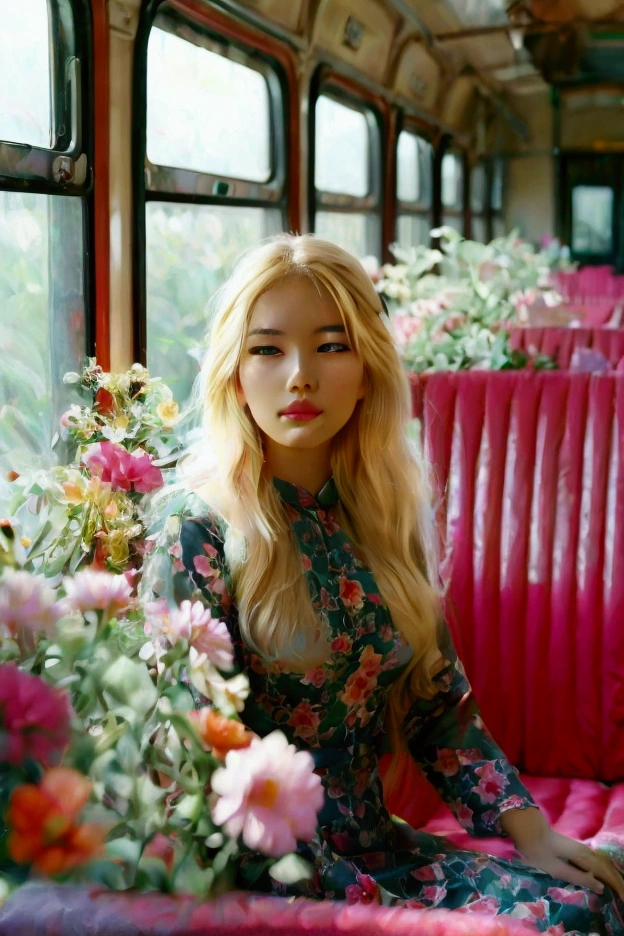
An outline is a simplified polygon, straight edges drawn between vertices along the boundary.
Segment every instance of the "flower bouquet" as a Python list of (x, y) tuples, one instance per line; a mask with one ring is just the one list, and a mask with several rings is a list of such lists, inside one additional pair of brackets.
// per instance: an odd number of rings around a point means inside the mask
[(474, 368), (498, 370), (531, 366), (537, 369), (555, 367), (551, 358), (541, 355), (532, 356), (510, 348), (508, 326), (520, 323), (526, 305), (539, 299), (554, 306), (562, 301), (551, 285), (550, 272), (553, 266), (565, 262), (551, 252), (538, 252), (512, 234), (507, 237), (496, 239), (487, 245), (464, 239), (453, 229), (444, 227), (431, 233), (441, 239), (441, 250), (422, 247), (403, 248), (396, 244), (392, 249), (399, 263), (383, 265), (377, 288), (389, 301), (391, 308), (391, 326), (406, 368), (413, 371), (425, 372)]
[(311, 876), (313, 870), (295, 854), (297, 841), (311, 841), (324, 797), (310, 754), (296, 751), (280, 731), (258, 739), (239, 719), (249, 687), (246, 675), (234, 672), (234, 653), (227, 626), (197, 599), (169, 607), (164, 600), (142, 603), (137, 595), (138, 574), (147, 542), (142, 498), (163, 483), (158, 460), (176, 451), (170, 429), (178, 414), (163, 385), (136, 365), (125, 375), (106, 375), (91, 362), (81, 378), (94, 392), (94, 407), (72, 410), (63, 417), (65, 431), (79, 443), (74, 464), (37, 473), (36, 479), (17, 479), (16, 513), (0, 526), (0, 866), (3, 895), (27, 881), (39, 878), (97, 883), (116, 890), (151, 889), (210, 897), (234, 886), (238, 858), (246, 846), (265, 855), (270, 875), (284, 884)]

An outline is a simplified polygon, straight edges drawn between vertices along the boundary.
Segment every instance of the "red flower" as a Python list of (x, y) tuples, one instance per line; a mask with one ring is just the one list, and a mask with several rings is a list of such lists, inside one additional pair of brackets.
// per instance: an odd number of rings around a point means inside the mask
[(381, 896), (377, 882), (369, 875), (357, 873), (357, 884), (348, 885), (345, 889), (345, 896), (349, 904), (360, 903), (368, 904), (372, 903), (381, 904)]
[(96, 393), (94, 403), (94, 409), (104, 416), (112, 416), (115, 412), (115, 400), (113, 394), (102, 386)]
[(59, 760), (63, 748), (67, 745), (71, 710), (67, 695), (51, 687), (40, 678), (21, 671), (13, 663), (0, 665), (0, 760), (17, 766), (29, 757), (47, 766)]
[(317, 733), (320, 722), (320, 717), (311, 704), (306, 701), (301, 701), (293, 710), (287, 722), (289, 726), (295, 727), (295, 737), (300, 737), (304, 739), (308, 739), (312, 737)]
[(7, 820), (10, 831), (8, 842), (8, 854), (18, 864), (30, 864), (41, 873), (48, 875), (61, 874), (87, 861), (101, 853), (103, 840), (108, 830), (105, 826), (94, 824), (78, 825), (75, 820), (87, 801), (93, 785), (83, 776), (70, 768), (55, 767), (46, 772), (39, 786), (27, 784), (18, 787), (13, 791), (7, 815)]
[(344, 576), (340, 576), (339, 580), (340, 592), (340, 597), (343, 603), (346, 607), (358, 610), (362, 608), (365, 595), (363, 588), (359, 581), (355, 580), (349, 580)]

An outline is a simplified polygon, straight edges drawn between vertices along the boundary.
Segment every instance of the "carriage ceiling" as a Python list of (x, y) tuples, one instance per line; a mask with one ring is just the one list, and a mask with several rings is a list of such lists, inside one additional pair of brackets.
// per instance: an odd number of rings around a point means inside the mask
[(585, 84), (611, 86), (621, 95), (618, 85), (624, 81), (624, 0), (216, 0), (219, 5), (242, 8), (279, 26), (298, 42), (304, 56), (319, 48), (423, 109), (457, 126), (459, 111), (471, 112), (471, 94), (481, 94), (504, 107), (520, 97), (546, 91), (550, 83), (572, 92)]

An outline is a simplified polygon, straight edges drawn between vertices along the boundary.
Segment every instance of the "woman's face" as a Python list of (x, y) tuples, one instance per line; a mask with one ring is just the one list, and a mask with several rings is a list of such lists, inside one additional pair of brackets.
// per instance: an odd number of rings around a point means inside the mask
[[(364, 368), (361, 359), (350, 346), (337, 307), (329, 294), (305, 276), (295, 276), (263, 294), (257, 302), (253, 311), (241, 358), (238, 375), (238, 398), (241, 405), (247, 404), (263, 436), (267, 463), (282, 450), (304, 449), (307, 456), (328, 452), (333, 438), (349, 420), (358, 402), (364, 395)], [(288, 406), (306, 400), (319, 410), (319, 414), (307, 419), (283, 413)]]

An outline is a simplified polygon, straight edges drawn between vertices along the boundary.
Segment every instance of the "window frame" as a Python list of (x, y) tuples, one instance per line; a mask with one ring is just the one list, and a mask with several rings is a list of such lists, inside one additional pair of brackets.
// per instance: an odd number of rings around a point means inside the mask
[[(383, 115), (372, 99), (321, 65), (317, 69), (311, 83), (308, 107), (309, 173), (308, 199), (309, 227), (313, 233), (316, 228), (316, 216), (318, 212), (366, 215), (375, 219), (377, 243), (373, 244), (371, 234), (367, 232), (367, 252), (376, 255), (381, 259), (385, 248), (383, 195), (384, 143), (384, 122)], [(343, 193), (325, 192), (316, 188), (315, 176), (316, 168), (316, 105), (320, 96), (327, 96), (343, 106), (348, 107), (363, 114), (366, 120), (370, 143), (368, 166), (368, 193), (362, 197)]]
[(93, 26), (90, 8), (87, 0), (47, 0), (51, 83), (51, 128), (55, 135), (52, 147), (46, 148), (24, 143), (0, 140), (0, 189), (38, 194), (89, 196), (93, 188), (93, 122), (91, 116), (93, 108)]
[[(155, 0), (142, 7), (135, 44), (133, 110), (138, 117), (134, 124), (133, 153), (133, 185), (135, 193), (133, 287), (134, 359), (147, 363), (146, 204), (150, 202), (277, 209), (281, 212), (284, 228), (288, 226), (290, 203), (292, 199), (291, 172), (288, 156), (291, 133), (288, 118), (291, 112), (291, 75), (282, 55), (265, 50), (266, 40), (255, 43), (253, 36), (237, 24), (227, 24), (209, 9), (204, 17), (194, 10), (181, 12), (179, 5), (163, 10), (167, 0)], [(147, 157), (147, 57), (151, 27), (163, 28), (163, 24), (170, 26), (172, 32), (190, 41), (192, 36), (196, 37), (198, 46), (228, 58), (232, 58), (259, 72), (266, 79), (269, 93), (271, 175), (265, 183), (175, 167), (165, 167), (152, 164)], [(227, 191), (218, 191), (225, 184)]]
[[(408, 121), (400, 121), (393, 146), (394, 172), (394, 234), (395, 242), (398, 242), (398, 226), (399, 218), (406, 216), (424, 218), (428, 221), (430, 231), (434, 226), (433, 220), (435, 199), (434, 184), (434, 156), (435, 152), (433, 144), (421, 127)], [(428, 166), (426, 170), (429, 190), (428, 199), (411, 202), (400, 200), (398, 194), (398, 177), (399, 173), (398, 156), (399, 139), (402, 132), (409, 133), (417, 138), (419, 154), (419, 167), (421, 172), (427, 155), (423, 150), (424, 146), (428, 147)], [(430, 238), (428, 243), (421, 246), (429, 246)]]

